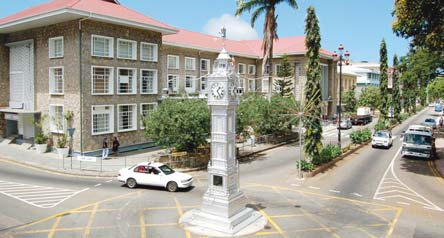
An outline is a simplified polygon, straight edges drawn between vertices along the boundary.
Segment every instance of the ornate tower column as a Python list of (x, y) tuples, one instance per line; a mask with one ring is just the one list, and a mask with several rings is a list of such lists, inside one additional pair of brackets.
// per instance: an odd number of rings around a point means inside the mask
[(242, 94), (242, 88), (238, 87), (234, 68), (232, 64), (232, 60), (228, 53), (223, 49), (216, 60), (213, 68), (213, 72), (208, 78), (209, 91), (208, 104), (211, 108), (211, 160), (208, 166), (208, 188), (203, 197), (202, 207), (199, 209), (192, 210), (184, 214), (180, 221), (184, 227), (194, 233), (213, 236), (240, 235), (252, 233), (262, 229), (266, 223), (266, 219), (258, 212), (250, 208), (246, 207), (247, 203), (246, 199), (242, 191), (240, 191), (239, 172), (239, 165), (236, 159), (235, 129), (236, 115), (236, 109), (239, 104), (239, 95)]

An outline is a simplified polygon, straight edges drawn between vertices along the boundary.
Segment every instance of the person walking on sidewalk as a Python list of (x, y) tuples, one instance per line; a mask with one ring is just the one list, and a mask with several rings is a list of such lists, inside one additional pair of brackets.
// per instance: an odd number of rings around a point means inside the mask
[(112, 148), (113, 154), (114, 156), (118, 156), (118, 149), (120, 145), (120, 144), (116, 136), (114, 136), (113, 139)]
[(102, 160), (107, 158), (109, 154), (108, 142), (108, 138), (106, 136), (103, 140), (102, 147)]

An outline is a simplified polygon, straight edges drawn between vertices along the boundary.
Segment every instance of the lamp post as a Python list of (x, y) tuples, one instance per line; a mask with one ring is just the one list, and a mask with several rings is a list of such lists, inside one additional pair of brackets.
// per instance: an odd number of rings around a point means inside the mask
[(340, 125), (341, 121), (342, 101), (342, 66), (344, 62), (347, 66), (350, 54), (347, 50), (344, 53), (344, 48), (342, 44), (340, 44), (338, 48), (338, 53), (334, 52), (333, 57), (335, 58), (339, 57), (338, 63), (340, 71), (339, 76), (339, 99), (338, 118), (338, 145), (341, 149), (341, 130)]

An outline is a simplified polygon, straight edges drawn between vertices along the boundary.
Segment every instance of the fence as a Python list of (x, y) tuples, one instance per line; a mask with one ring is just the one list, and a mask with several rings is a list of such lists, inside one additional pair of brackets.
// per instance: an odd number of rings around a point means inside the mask
[(100, 157), (84, 156), (76, 156), (72, 157), (64, 157), (62, 160), (62, 165), (61, 165), (63, 169), (78, 170), (90, 171), (105, 172), (113, 172), (117, 171), (122, 168), (128, 167), (141, 162), (149, 161), (153, 161), (155, 159), (148, 157), (112, 157), (104, 160)]

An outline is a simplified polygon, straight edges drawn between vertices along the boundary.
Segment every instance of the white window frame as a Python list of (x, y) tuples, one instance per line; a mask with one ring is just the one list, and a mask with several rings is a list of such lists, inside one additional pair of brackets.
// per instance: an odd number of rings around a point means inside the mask
[[(103, 66), (97, 66), (93, 65), (95, 66), (91, 66), (91, 94), (94, 95), (113, 95), (114, 93), (114, 69), (113, 67)], [(110, 69), (110, 74), (108, 82), (109, 83), (108, 88), (109, 93), (94, 93), (94, 68), (103, 68)]]
[[(328, 64), (322, 64), (321, 62), (320, 66), (321, 72), (320, 70), (320, 75), (321, 81), (320, 79), (321, 92), (321, 96), (322, 100), (328, 100), (329, 95), (329, 68)], [(325, 79), (324, 70), (326, 67), (326, 72), (327, 74)]]
[(275, 68), (274, 72), (277, 77), (278, 74), (278, 68), (281, 67), (281, 64), (275, 64)]
[[(137, 41), (125, 39), (118, 38), (117, 41), (117, 58), (120, 59), (137, 60)], [(120, 49), (121, 51), (120, 44), (122, 42), (128, 43), (132, 44), (132, 48), (131, 57), (120, 56)]]
[[(65, 129), (64, 110), (64, 105), (62, 104), (49, 104), (48, 111), (49, 111), (50, 123), (50, 129), (51, 133), (63, 134)], [(58, 128), (57, 126), (57, 122), (54, 120), (57, 120), (56, 114), (55, 116), (55, 112), (54, 108), (57, 107), (61, 107), (62, 109), (62, 111), (59, 119), (61, 119), (61, 127), (63, 128)]]
[[(140, 45), (140, 60), (143, 61), (154, 62), (158, 62), (158, 45), (153, 43), (143, 42), (141, 42)], [(144, 46), (146, 46), (153, 47), (152, 52), (153, 50), (153, 54), (152, 58), (144, 58)]]
[[(137, 104), (118, 104), (117, 107), (117, 131), (120, 132), (134, 131), (137, 130), (137, 110), (138, 112)], [(131, 106), (133, 109), (132, 114), (133, 112), (132, 121), (132, 128), (126, 129), (120, 129), (120, 119), (121, 121), (120, 114), (120, 107), (123, 106)]]
[[(196, 91), (196, 83), (197, 77), (194, 75), (186, 75), (185, 78), (185, 91), (189, 93), (195, 93)], [(187, 83), (188, 79), (190, 83), (190, 87), (187, 86)]]
[[(132, 95), (137, 93), (137, 70), (136, 68), (132, 68), (118, 67), (117, 70), (116, 84), (117, 90), (117, 95)], [(131, 85), (131, 91), (129, 92), (120, 92), (120, 79), (121, 81), (120, 74), (120, 70), (125, 70), (132, 71), (133, 73), (132, 79), (128, 79), (128, 80), (132, 80)]]
[[(256, 80), (255, 78), (252, 78), (248, 79), (248, 91), (251, 92), (255, 92), (256, 90)], [(246, 91), (245, 89), (244, 91)]]
[[(91, 108), (91, 135), (98, 135), (109, 134), (114, 133), (114, 105), (92, 105)], [(109, 114), (109, 129), (108, 131), (98, 132), (94, 132), (94, 115), (97, 114), (104, 114), (107, 113)], [(104, 111), (106, 110), (100, 110), (100, 111), (98, 110), (106, 107), (110, 107), (109, 112)], [(95, 112), (95, 107), (99, 107), (96, 109), (99, 111)], [(99, 113), (99, 112), (103, 112), (104, 113)]]
[[(65, 82), (64, 75), (64, 68), (63, 66), (59, 66), (57, 67), (49, 67), (49, 78), (49, 94), (52, 95), (64, 95), (64, 80)], [(55, 69), (60, 69), (62, 70), (61, 81), (62, 85), (61, 92), (55, 92), (55, 85), (57, 84), (55, 80), (56, 80), (55, 76), (53, 73)]]
[[(196, 70), (196, 58), (192, 57), (185, 57), (185, 70)], [(191, 60), (192, 66), (191, 64), (191, 68), (188, 68), (187, 61), (188, 61)]]
[[(64, 56), (64, 37), (62, 36), (57, 37), (49, 38), (48, 41), (49, 57), (50, 59), (55, 58), (63, 58)], [(55, 42), (59, 40), (61, 40), (61, 52), (59, 56), (57, 53), (57, 47), (55, 47)]]
[[(114, 38), (112, 37), (97, 35), (93, 35), (95, 34), (91, 35), (91, 56), (109, 58), (113, 58), (114, 56)], [(94, 45), (94, 40), (95, 38), (99, 38), (109, 40), (109, 42), (108, 55), (96, 55), (94, 51), (95, 46)]]
[(167, 77), (167, 85), (166, 83), (168, 90), (170, 90), (169, 83), (169, 77), (171, 76), (175, 76), (176, 78), (176, 87), (175, 87), (171, 89), (175, 92), (178, 92), (179, 88), (179, 75), (175, 74), (168, 74)]
[[(238, 74), (245, 74), (246, 72), (245, 73), (246, 69), (246, 64), (242, 63), (238, 63)], [(243, 72), (241, 72), (241, 67), (242, 65)]]
[[(154, 69), (140, 69), (139, 75), (140, 81), (139, 80), (140, 88), (140, 94), (157, 94), (158, 92), (158, 71)], [(144, 91), (143, 86), (143, 72), (145, 71), (149, 71), (154, 72), (153, 79), (153, 88), (151, 91), (147, 91), (149, 90)]]
[[(167, 68), (170, 69), (179, 69), (179, 56), (177, 55), (167, 55)], [(171, 58), (175, 58), (176, 66), (177, 67), (171, 67), (169, 62), (171, 61), (169, 59)]]
[[(250, 64), (249, 63), (248, 67), (247, 71), (248, 69), (248, 74), (251, 75), (255, 75), (256, 73), (256, 65), (252, 65)], [(250, 71), (251, 67), (253, 69), (251, 73)]]
[[(203, 92), (207, 92), (208, 90), (208, 77), (204, 76), (201, 76), (199, 82), (200, 80), (200, 91)], [(205, 85), (205, 88), (201, 87), (204, 85)], [(206, 80), (203, 80), (204, 79)]]
[(264, 77), (263, 79), (262, 77), (261, 87), (262, 85), (261, 89), (262, 87), (262, 92), (267, 93), (269, 89), (269, 81), (268, 77)]
[[(203, 71), (210, 72), (211, 64), (211, 63), (210, 59), (201, 59), (200, 62), (200, 71)], [(207, 69), (203, 69), (202, 66), (203, 65), (202, 62), (206, 62), (207, 65)]]
[(143, 105), (154, 105), (153, 111), (155, 111), (157, 109), (158, 103), (154, 102), (152, 103), (140, 103), (140, 129), (145, 129), (145, 127), (143, 125), (143, 116), (144, 118), (143, 111)]

